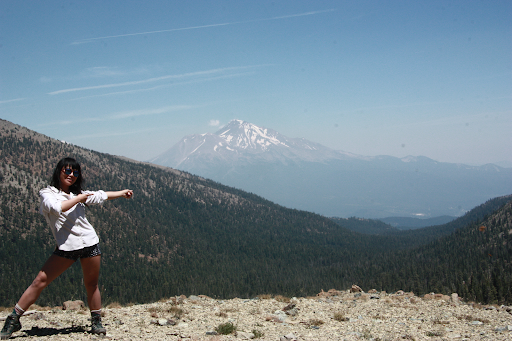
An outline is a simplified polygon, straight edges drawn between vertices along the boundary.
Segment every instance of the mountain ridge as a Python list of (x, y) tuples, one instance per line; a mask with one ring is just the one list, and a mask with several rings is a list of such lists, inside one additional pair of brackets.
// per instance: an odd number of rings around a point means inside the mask
[(175, 168), (260, 195), (284, 206), (313, 212), (327, 216), (349, 217), (382, 218), (397, 216), (413, 217), (419, 214), (428, 217), (448, 215), (459, 216), (483, 201), (512, 192), (512, 168), (504, 168), (491, 164), (479, 166), (439, 162), (424, 156), (407, 156), (400, 158), (385, 155), (365, 156), (334, 150), (317, 143), (301, 138), (289, 138), (271, 129), (263, 128), (242, 120), (233, 120), (215, 133), (189, 135), (160, 155), (148, 161), (160, 165)]
[[(301, 297), (317, 294), (322, 288), (349, 287), (355, 283), (364, 283), (365, 287), (392, 292), (400, 289), (421, 295), (432, 291), (449, 294), (457, 291), (464, 299), (490, 303), (512, 302), (512, 268), (507, 256), (512, 245), (510, 196), (496, 198), (479, 205), (449, 224), (409, 231), (401, 231), (387, 235), (367, 235), (351, 231), (341, 219), (338, 223), (317, 214), (283, 207), (259, 196), (184, 172), (101, 153), (58, 141), (0, 119), (0, 259), (0, 273), (10, 275), (0, 277), (0, 305), (11, 306), (40, 270), (41, 262), (54, 251), (55, 244), (44, 219), (38, 212), (39, 200), (38, 191), (47, 185), (57, 161), (66, 156), (74, 156), (81, 164), (87, 190), (129, 188), (135, 192), (133, 200), (122, 200), (88, 208), (87, 216), (100, 236), (102, 253), (101, 291), (105, 304), (116, 301), (121, 303), (154, 302), (163, 297), (201, 293), (216, 298), (253, 297), (262, 293)], [(85, 293), (79, 280), (82, 276), (80, 266), (73, 266), (44, 290), (37, 304), (56, 306), (66, 300), (85, 299)], [(357, 230), (357, 220), (352, 218), (351, 225)], [(457, 245), (460, 236), (465, 244)], [(13, 273), (17, 281), (10, 280)]]

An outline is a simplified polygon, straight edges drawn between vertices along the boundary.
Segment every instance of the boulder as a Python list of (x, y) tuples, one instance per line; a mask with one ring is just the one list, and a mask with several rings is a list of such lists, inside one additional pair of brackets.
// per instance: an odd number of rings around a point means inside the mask
[(360, 287), (356, 285), (352, 285), (351, 290), (350, 288), (350, 292), (354, 293), (358, 292), (360, 293), (364, 291), (360, 288)]
[(85, 305), (83, 301), (79, 300), (74, 300), (76, 301), (67, 301), (63, 303), (63, 310), (80, 310), (83, 308), (85, 308)]

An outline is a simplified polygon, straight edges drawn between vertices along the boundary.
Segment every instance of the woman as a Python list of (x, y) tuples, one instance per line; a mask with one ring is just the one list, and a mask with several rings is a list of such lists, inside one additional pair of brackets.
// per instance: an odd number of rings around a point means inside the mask
[(122, 197), (129, 199), (133, 197), (133, 191), (128, 189), (113, 192), (95, 191), (82, 191), (82, 175), (79, 163), (74, 158), (63, 158), (57, 165), (54, 171), (50, 186), (40, 191), (40, 212), (47, 220), (57, 244), (56, 249), (43, 266), (34, 280), (20, 298), (13, 311), (7, 318), (4, 326), (0, 333), (0, 340), (7, 340), (12, 333), (21, 329), (19, 318), (38, 298), (44, 288), (73, 264), (76, 260), (80, 259), (86, 289), (92, 324), (91, 332), (97, 334), (107, 334), (101, 322), (101, 297), (98, 284), (101, 256), (101, 252), (99, 248), (99, 239), (94, 229), (85, 217), (85, 206), (91, 204), (102, 204), (104, 201)]

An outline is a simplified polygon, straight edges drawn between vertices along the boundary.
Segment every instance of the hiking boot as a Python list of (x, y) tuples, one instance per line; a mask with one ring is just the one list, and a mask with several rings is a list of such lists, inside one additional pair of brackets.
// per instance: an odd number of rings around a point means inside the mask
[(17, 315), (15, 315), (11, 314), (7, 316), (4, 326), (0, 333), (0, 340), (5, 340), (9, 339), (12, 333), (20, 330), (21, 328), (21, 324)]
[(105, 335), (106, 333), (106, 329), (102, 326), (101, 319), (101, 315), (96, 315), (91, 317), (91, 333), (96, 334), (101, 334)]

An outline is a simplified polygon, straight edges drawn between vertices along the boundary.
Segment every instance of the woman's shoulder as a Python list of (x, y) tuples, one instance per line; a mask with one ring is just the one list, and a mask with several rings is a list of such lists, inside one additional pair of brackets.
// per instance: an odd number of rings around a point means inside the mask
[(60, 192), (56, 187), (52, 186), (48, 186), (46, 187), (41, 189), (39, 192), (40, 195), (47, 194), (56, 194)]

